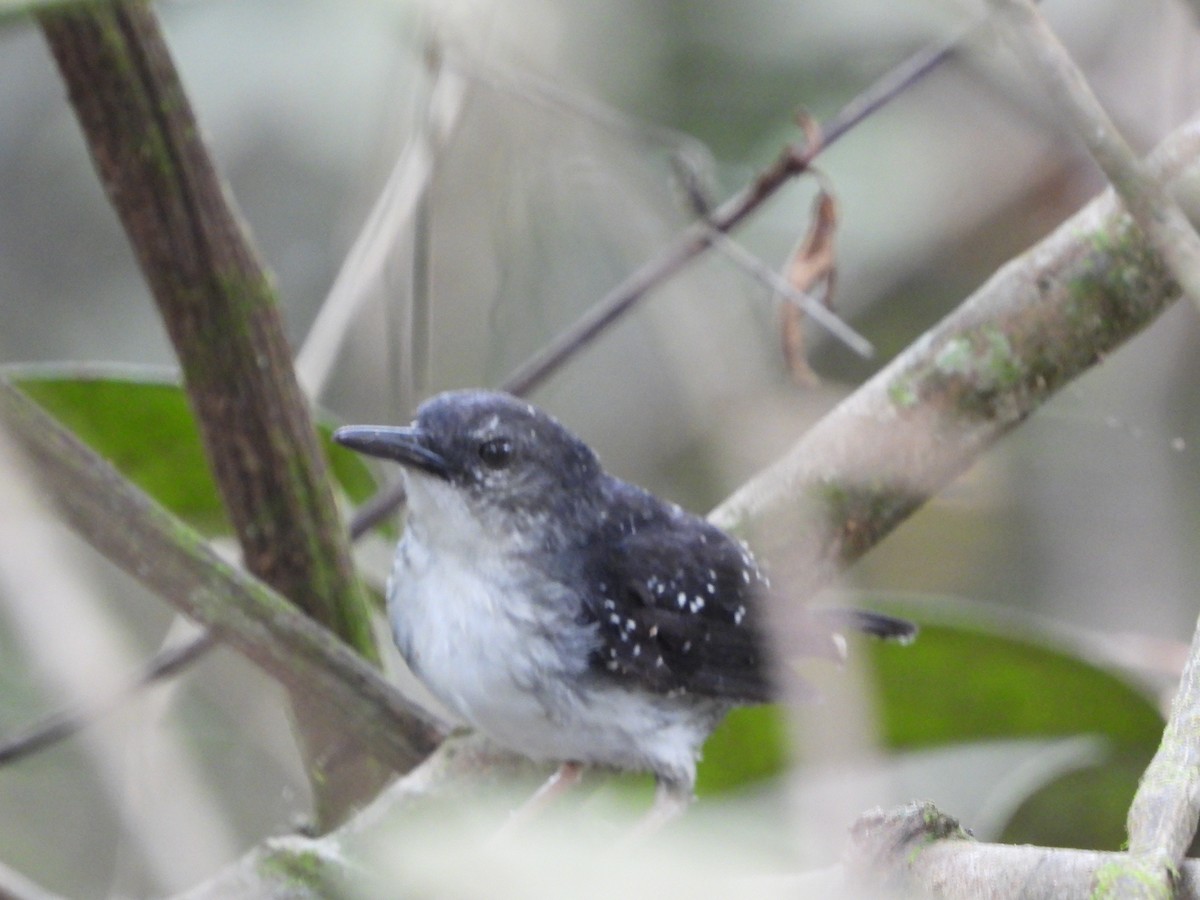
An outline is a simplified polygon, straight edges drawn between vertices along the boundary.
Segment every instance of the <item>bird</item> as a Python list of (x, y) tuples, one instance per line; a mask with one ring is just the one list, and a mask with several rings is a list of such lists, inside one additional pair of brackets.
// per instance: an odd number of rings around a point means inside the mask
[[(438, 394), (420, 405), (410, 426), (342, 426), (332, 437), (344, 447), (401, 464), (407, 501), (406, 519), (386, 589), (388, 619), (399, 651), (413, 674), (448, 708), (500, 746), (537, 761), (558, 763), (559, 769), (527, 805), (534, 808), (578, 781), (585, 766), (652, 772), (656, 782), (655, 800), (646, 820), (657, 827), (684, 811), (692, 799), (703, 742), (727, 713), (736, 706), (768, 703), (775, 697), (782, 667), (771, 664), (763, 611), (771, 583), (746, 545), (701, 517), (607, 472), (592, 449), (550, 414), (523, 400), (498, 391), (462, 390)], [(914, 623), (873, 611), (832, 609), (807, 612), (800, 655), (843, 658), (846, 629), (906, 642), (916, 634)]]

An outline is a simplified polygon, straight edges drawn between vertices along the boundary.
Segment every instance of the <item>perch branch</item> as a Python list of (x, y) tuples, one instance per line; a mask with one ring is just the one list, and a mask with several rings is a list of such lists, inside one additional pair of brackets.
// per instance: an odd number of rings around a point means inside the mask
[[(942, 814), (931, 803), (915, 803), (896, 810), (876, 810), (863, 815), (851, 830), (851, 841), (843, 866), (848, 886), (870, 887), (873, 895), (882, 885), (908, 896), (912, 892), (949, 900), (1056, 900), (1066, 897), (1090, 897), (1104, 880), (1104, 870), (1122, 858), (1122, 853), (976, 843), (952, 819)], [(1200, 898), (1200, 861), (1188, 860), (1181, 865), (1178, 898)]]

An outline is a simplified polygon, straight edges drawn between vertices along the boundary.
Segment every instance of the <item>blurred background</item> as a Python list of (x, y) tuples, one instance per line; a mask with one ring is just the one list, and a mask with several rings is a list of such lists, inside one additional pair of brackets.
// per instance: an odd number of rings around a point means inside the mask
[[(287, 328), (319, 404), (339, 421), (406, 421), (418, 397), (445, 388), (497, 384), (674, 237), (691, 216), (671, 172), (673, 157), (686, 155), (721, 200), (747, 184), (798, 134), (797, 110), (823, 120), (896, 63), (969, 22), (973, 8), (944, 3), (567, 0), (428, 3), (376, 0), (212, 0), (155, 5), (212, 151), (279, 285)], [(867, 361), (809, 327), (818, 387), (795, 387), (781, 358), (775, 300), (714, 252), (663, 287), (532, 395), (595, 446), (609, 469), (697, 511), (709, 509), (793, 442), (807, 426), (971, 293), (1001, 264), (1049, 232), (1104, 186), (1081, 147), (1047, 115), (1001, 51), (990, 44), (967, 49), (834, 145), (818, 162), (840, 204), (836, 309), (877, 347)], [(1196, 617), (1200, 450), (1195, 310), (1178, 304), (1144, 334), (1062, 393), (846, 576), (845, 591), (933, 599), (1036, 630), (1122, 672), (1156, 701), (1179, 667)], [(246, 664), (222, 651), (173, 687), (157, 690), (77, 740), (0, 771), (0, 859), (70, 896), (145, 895), (185, 887), (267, 835), (288, 832), (305, 816), (307, 797), (276, 690)], [(170, 367), (172, 352), (121, 231), (96, 179), (49, 54), (29, 18), (5, 13), (0, 37), (0, 364), (103, 363)], [(153, 652), (173, 626), (171, 611), (99, 559), (23, 494), (28, 472), (9, 454), (0, 456), (9, 521), (0, 544), (0, 737), (59, 705), (82, 685), (116, 677)], [(1146, 152), (1200, 106), (1200, 41), (1184, 4), (1162, 0), (1049, 0), (1044, 9), (1130, 143)], [(914, 755), (859, 783), (841, 807), (819, 798), (831, 853), (855, 811), (927, 795), (986, 838), (998, 835), (1031, 784), (1080, 749), (1074, 743), (991, 744)], [(776, 268), (805, 231), (815, 187), (804, 180), (782, 190), (735, 237)], [(350, 324), (342, 334), (326, 301), (336, 281)], [(425, 172), (423, 197), (400, 177)], [(399, 226), (387, 214), (411, 210)]]

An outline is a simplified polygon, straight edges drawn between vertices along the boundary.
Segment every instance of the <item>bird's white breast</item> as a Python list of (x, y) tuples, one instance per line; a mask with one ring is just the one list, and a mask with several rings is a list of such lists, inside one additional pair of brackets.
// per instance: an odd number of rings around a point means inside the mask
[(409, 526), (398, 548), (388, 592), (389, 616), (399, 649), (413, 671), (446, 706), (502, 745), (535, 759), (572, 760), (623, 767), (674, 771), (686, 777), (693, 771), (697, 752), (713, 723), (712, 718), (639, 691), (598, 684), (586, 674), (590, 632), (576, 622), (578, 600), (566, 594), (532, 597), (513, 558), (523, 539), (520, 535), (480, 534), (487, 526), (465, 508), (460, 492), (426, 477), (409, 477)]
[(536, 613), (522, 585), (515, 580), (509, 551), (520, 536), (480, 535), (481, 523), (463, 507), (459, 493), (425, 478), (409, 478), (410, 525), (398, 549), (388, 594), (389, 616), (398, 646), (410, 667), (437, 698), (473, 725), (502, 743), (531, 754), (530, 743), (553, 743), (544, 732), (554, 728), (551, 711), (533, 687), (550, 673), (562, 675), (563, 659), (534, 626)]

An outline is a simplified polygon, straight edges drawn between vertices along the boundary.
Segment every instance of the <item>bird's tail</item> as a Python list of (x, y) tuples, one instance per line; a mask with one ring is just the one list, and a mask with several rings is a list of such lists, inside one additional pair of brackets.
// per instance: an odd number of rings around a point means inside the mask
[(910, 621), (878, 612), (852, 608), (825, 608), (812, 611), (812, 616), (832, 631), (853, 630), (886, 640), (892, 640), (906, 645), (916, 638), (918, 630), (917, 625)]

